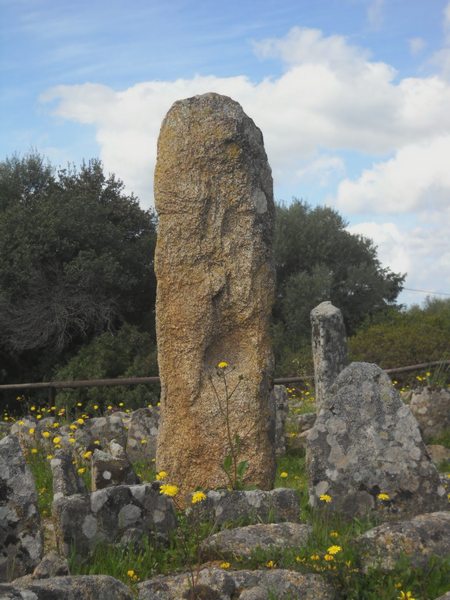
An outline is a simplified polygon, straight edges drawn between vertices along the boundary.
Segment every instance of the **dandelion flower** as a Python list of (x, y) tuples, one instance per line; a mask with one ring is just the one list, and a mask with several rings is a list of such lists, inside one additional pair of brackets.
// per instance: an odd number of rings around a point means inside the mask
[(46, 457), (47, 460), (52, 460), (54, 457), (54, 455), (50, 454), (49, 453)]
[(288, 473), (284, 471), (280, 473), (280, 478), (284, 478), (283, 479), (288, 477)]
[(337, 538), (339, 535), (340, 534), (336, 531), (332, 531), (329, 533), (330, 537)]
[(77, 469), (78, 474), (81, 475), (84, 473), (85, 473), (86, 469), (85, 467), (81, 467)]
[(314, 561), (318, 561), (320, 558), (321, 557), (317, 554), (313, 554), (310, 556), (310, 560)]
[(146, 439), (141, 439), (140, 443), (143, 445), (146, 445), (148, 442), (148, 440)]
[(413, 596), (412, 597), (412, 592), (408, 591), (407, 592), (401, 591), (400, 590), (400, 595), (398, 596), (398, 600), (415, 600)]
[(35, 428), (30, 428), (28, 431), (28, 432), (30, 435), (34, 435), (35, 431)]
[(206, 496), (203, 491), (198, 491), (193, 493), (191, 502), (193, 503), (191, 504), (195, 504), (203, 501), (206, 500)]
[(329, 503), (332, 501), (332, 497), (330, 495), (326, 494), (321, 494), (319, 497), (320, 501), (324, 502), (325, 503)]
[(162, 470), (156, 474), (156, 479), (157, 481), (161, 481), (167, 478), (168, 477), (168, 473), (166, 471)]
[(219, 565), (221, 569), (225, 569), (225, 570), (230, 568), (231, 566), (232, 565), (228, 562), (223, 562)]
[(224, 369), (228, 367), (228, 363), (226, 361), (222, 361), (218, 363), (217, 367), (220, 369)]
[(164, 484), (160, 486), (160, 493), (167, 496), (172, 497), (176, 496), (178, 492), (179, 491), (177, 486), (175, 485), (168, 484)]
[(390, 500), (390, 496), (386, 493), (382, 492), (378, 494), (377, 497), (380, 501), (386, 501)]
[(61, 440), (61, 438), (59, 437), (54, 437), (53, 440), (53, 444), (58, 445), (60, 444)]
[(32, 454), (36, 454), (38, 453), (38, 449), (36, 448), (32, 448), (31, 451)]
[(127, 572), (127, 576), (131, 578), (133, 578), (135, 575), (135, 571), (133, 570), (128, 570)]
[(92, 455), (92, 451), (89, 450), (87, 451), (83, 454), (83, 458), (88, 460), (89, 459), (90, 459)]
[(332, 561), (334, 560), (334, 556), (331, 554), (328, 553), (324, 555), (324, 560), (328, 562)]
[(342, 547), (337, 545), (332, 545), (327, 549), (327, 553), (333, 555), (334, 555), (342, 551)]
[(83, 425), (85, 421), (84, 420), (84, 419), (80, 417), (80, 419), (79, 417), (76, 421), (79, 425)]
[(272, 560), (268, 560), (270, 561), (267, 561), (265, 566), (270, 569), (275, 567), (276, 565), (276, 563)]
[(46, 438), (47, 439), (49, 438), (51, 434), (49, 433), (51, 432), (45, 431), (42, 432), (42, 437)]

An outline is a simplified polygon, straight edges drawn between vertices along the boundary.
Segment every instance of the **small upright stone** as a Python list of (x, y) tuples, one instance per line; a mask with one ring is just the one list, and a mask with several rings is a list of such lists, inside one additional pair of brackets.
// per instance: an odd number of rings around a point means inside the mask
[(157, 468), (168, 472), (171, 481), (179, 486), (183, 495), (199, 487), (208, 489), (227, 486), (228, 481), (221, 466), (225, 457), (230, 451), (223, 405), (226, 401), (223, 382), (216, 380), (217, 397), (210, 379), (217, 377), (216, 368), (219, 363), (228, 363), (227, 376), (228, 390), (236, 389), (227, 408), (230, 431), (241, 439), (240, 460), (248, 461), (246, 483), (265, 489), (273, 485), (275, 467), (269, 396), (273, 364), (269, 328), (274, 292), (274, 270), (272, 252), (274, 213), (272, 178), (263, 144), (262, 134), (238, 103), (227, 97), (211, 93), (176, 102), (165, 117), (158, 140), (158, 156), (155, 174), (155, 202), (159, 217), (158, 239), (155, 257), (155, 268), (158, 281), (156, 308), (158, 359), (161, 381), (161, 418), (157, 447)]
[(141, 483), (135, 472), (128, 458), (123, 451), (115, 454), (117, 455), (100, 450), (95, 450), (92, 457), (92, 491), (99, 490), (108, 487), (123, 484), (131, 485)]
[(307, 468), (309, 480), (310, 504), (315, 507), (326, 504), (331, 510), (340, 512), (349, 517), (377, 513), (382, 520), (393, 520), (447, 508), (447, 498), (438, 473), (427, 452), (421, 437), (418, 425), (408, 406), (404, 405), (386, 373), (374, 364), (362, 363), (353, 363), (341, 372), (327, 394), (313, 427), (307, 436)]
[(311, 311), (312, 339), (312, 346), (315, 381), (315, 396), (318, 409), (320, 408), (326, 393), (337, 377), (347, 364), (347, 344), (345, 327), (341, 311), (328, 300), (320, 304)]
[(42, 558), (43, 552), (43, 539), (37, 503), (37, 497), (34, 480), (22, 453), (17, 436), (10, 435), (0, 440), (0, 582), (9, 581), (32, 572)]

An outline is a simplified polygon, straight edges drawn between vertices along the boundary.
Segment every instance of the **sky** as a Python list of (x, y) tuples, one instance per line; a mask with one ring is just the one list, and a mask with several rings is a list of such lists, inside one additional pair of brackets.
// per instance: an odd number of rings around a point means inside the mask
[(115, 173), (138, 198), (144, 209), (153, 205), (153, 179), (157, 139), (162, 119), (175, 100), (212, 91), (225, 94), (237, 100), (262, 131), (274, 179), (275, 200), (289, 203), (295, 198), (335, 208), (346, 219), (349, 231), (367, 236), (375, 242), (383, 266), (408, 275), (399, 301), (405, 304), (420, 303), (428, 296), (450, 298), (450, 0), (229, 0), (225, 3), (203, 0), (0, 0), (0, 159), (37, 150), (58, 167), (100, 156), (106, 171)]

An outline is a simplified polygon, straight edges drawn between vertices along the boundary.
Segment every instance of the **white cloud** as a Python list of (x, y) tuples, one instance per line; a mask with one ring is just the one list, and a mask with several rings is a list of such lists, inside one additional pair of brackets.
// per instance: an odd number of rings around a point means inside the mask
[(420, 211), (425, 207), (429, 210), (441, 210), (450, 204), (450, 170), (449, 166), (450, 148), (450, 133), (421, 143), (407, 145), (403, 147), (388, 161), (377, 163), (370, 169), (364, 170), (360, 177), (355, 180), (346, 179), (339, 184), (335, 201), (336, 206), (345, 212), (362, 213), (372, 212), (393, 214)]
[(371, 1), (368, 7), (367, 14), (368, 21), (370, 25), (373, 29), (378, 29), (381, 27), (383, 19), (383, 14), (384, 0), (371, 0)]
[[(291, 180), (294, 173), (306, 174), (309, 170), (304, 161), (311, 161), (310, 172), (315, 169), (314, 163), (321, 154), (335, 156), (338, 151), (347, 149), (380, 156), (395, 152), (398, 148), (419, 143), (450, 132), (450, 84), (436, 76), (432, 77), (398, 79), (395, 69), (386, 63), (372, 61), (365, 50), (349, 44), (343, 36), (324, 36), (319, 30), (295, 27), (284, 38), (265, 40), (255, 46), (259, 56), (278, 56), (285, 65), (285, 71), (279, 78), (268, 78), (256, 83), (243, 76), (225, 78), (200, 76), (172, 81), (151, 81), (137, 84), (118, 92), (106, 86), (91, 83), (73, 86), (59, 86), (48, 91), (41, 99), (55, 102), (54, 112), (61, 117), (94, 126), (101, 156), (107, 169), (116, 173), (136, 192), (146, 205), (152, 203), (152, 177), (156, 156), (156, 141), (162, 119), (173, 102), (177, 99), (211, 91), (227, 94), (239, 101), (263, 132), (270, 162), (277, 181)], [(406, 193), (399, 201), (407, 209), (411, 205)]]
[(419, 54), (423, 51), (426, 46), (426, 43), (424, 39), (420, 37), (413, 37), (408, 40), (410, 53), (414, 56), (418, 55)]
[(338, 156), (321, 155), (317, 158), (309, 162), (303, 167), (296, 171), (296, 177), (300, 180), (314, 180), (318, 185), (322, 186), (327, 184), (331, 177), (344, 174), (345, 172), (345, 164), (342, 158)]

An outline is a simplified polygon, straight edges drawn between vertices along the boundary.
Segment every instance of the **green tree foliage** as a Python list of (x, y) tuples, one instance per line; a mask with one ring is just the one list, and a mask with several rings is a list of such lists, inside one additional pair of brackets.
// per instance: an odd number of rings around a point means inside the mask
[(0, 355), (3, 359), (3, 370), (10, 380), (39, 379), (52, 370), (54, 364), (70, 357), (81, 345), (104, 331), (113, 331), (126, 322), (152, 332), (155, 289), (153, 258), (156, 233), (155, 217), (152, 212), (142, 210), (134, 196), (125, 193), (123, 183), (110, 174), (107, 178), (99, 161), (94, 160), (77, 168), (60, 169), (57, 173), (36, 153), (20, 159), (16, 157), (0, 163)]
[(348, 334), (352, 334), (365, 319), (393, 305), (401, 289), (404, 276), (381, 267), (373, 241), (358, 235), (351, 234), (345, 229), (347, 224), (337, 212), (327, 207), (312, 208), (306, 203), (297, 200), (288, 206), (277, 206), (277, 213), (275, 243), (275, 255), (277, 274), (277, 297), (274, 310), (275, 322), (274, 329), (275, 349), (279, 374), (293, 374), (299, 369), (298, 359), (307, 355), (310, 342), (310, 326), (309, 315), (312, 308), (324, 300), (330, 300), (342, 310)]
[(349, 340), (349, 348), (352, 359), (376, 363), (383, 368), (392, 368), (423, 363), (429, 361), (445, 360), (450, 359), (450, 300), (427, 299), (423, 308), (414, 306), (405, 311), (390, 311), (386, 314), (381, 316), (372, 323), (368, 322)]
[[(141, 332), (134, 326), (126, 324), (116, 333), (106, 332), (96, 337), (89, 343), (83, 346), (77, 354), (55, 373), (55, 379), (59, 381), (70, 381), (84, 379), (92, 379), (149, 376), (157, 373), (157, 366), (156, 349), (151, 335), (147, 332)], [(72, 409), (78, 401), (83, 403), (83, 408), (91, 408), (96, 404), (103, 408), (109, 404), (118, 406), (120, 402), (124, 402), (127, 408), (135, 408), (156, 402), (159, 396), (159, 386), (140, 385), (129, 387), (111, 387), (85, 388), (61, 391), (57, 394), (56, 403)]]

